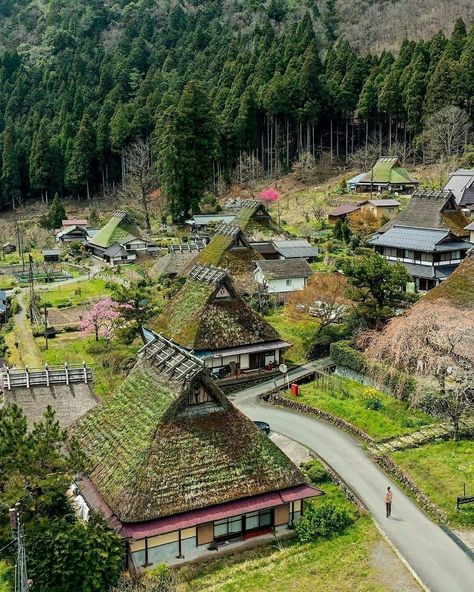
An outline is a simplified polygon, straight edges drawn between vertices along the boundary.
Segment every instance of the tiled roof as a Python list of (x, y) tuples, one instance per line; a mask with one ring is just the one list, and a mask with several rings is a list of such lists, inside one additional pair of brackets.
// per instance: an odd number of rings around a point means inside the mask
[(446, 190), (451, 191), (454, 195), (458, 204), (467, 203), (472, 203), (470, 202), (465, 202), (464, 197), (467, 189), (474, 185), (474, 170), (460, 169), (451, 174), (449, 179), (444, 188)]
[(399, 201), (392, 199), (376, 199), (374, 200), (368, 200), (363, 202), (362, 201), (360, 205), (365, 205), (363, 204), (369, 203), (377, 207), (396, 207), (401, 205)]
[[(256, 428), (252, 421), (235, 408), (201, 366), (199, 360), (166, 342), (160, 357), (152, 354), (153, 346), (162, 342), (162, 338), (156, 335), (156, 340), (144, 348), (137, 363), (117, 392), (107, 397), (75, 425), (71, 431), (80, 443), (87, 460), (88, 477), (113, 513), (121, 522), (139, 523), (202, 509), (242, 499), (305, 485), (305, 479), (299, 470), (273, 442)], [(193, 405), (196, 395), (204, 392), (208, 401)], [(195, 370), (179, 372), (187, 364), (194, 365)]]
[(459, 249), (468, 250), (472, 245), (465, 241), (460, 241), (457, 239), (446, 230), (434, 230), (430, 229), (395, 226), (383, 234), (376, 235), (369, 240), (369, 244), (376, 246), (385, 246), (389, 247), (410, 249), (427, 252), (440, 251), (449, 251)]
[(313, 275), (313, 271), (305, 259), (284, 259), (282, 260), (265, 260), (256, 262), (257, 268), (261, 271), (265, 278), (269, 280), (282, 279), (286, 279), (307, 278)]
[(305, 240), (274, 240), (273, 244), (277, 252), (286, 259), (295, 258), (303, 258), (318, 257), (318, 248), (311, 246), (309, 242)]
[(89, 220), (85, 219), (68, 219), (66, 220), (62, 220), (62, 225), (65, 226), (87, 226)]

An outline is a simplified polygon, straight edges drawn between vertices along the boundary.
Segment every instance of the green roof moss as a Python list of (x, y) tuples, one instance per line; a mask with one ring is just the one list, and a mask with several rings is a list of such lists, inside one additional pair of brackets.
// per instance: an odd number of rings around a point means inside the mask
[(467, 257), (451, 275), (446, 280), (442, 282), (435, 288), (431, 290), (421, 299), (420, 303), (427, 301), (431, 301), (441, 299), (446, 299), (455, 305), (470, 308), (474, 308), (474, 254)]
[(128, 236), (139, 237), (142, 235), (137, 225), (133, 223), (125, 216), (122, 218), (115, 213), (103, 228), (95, 235), (91, 241), (91, 243), (103, 248), (107, 248)]
[[(302, 474), (286, 456), (240, 412), (231, 404), (210, 377), (202, 371), (189, 382), (179, 382), (161, 374), (147, 359), (141, 358), (120, 389), (88, 414), (71, 431), (80, 441), (89, 465), (88, 476), (118, 518), (123, 522), (140, 522), (298, 485), (304, 482)], [(197, 407), (187, 407), (187, 397), (197, 381), (206, 389), (213, 401)]]

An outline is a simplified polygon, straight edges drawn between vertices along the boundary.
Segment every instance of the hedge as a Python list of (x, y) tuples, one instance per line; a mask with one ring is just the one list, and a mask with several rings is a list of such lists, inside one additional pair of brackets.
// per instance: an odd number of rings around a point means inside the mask
[(416, 382), (414, 378), (385, 364), (368, 361), (362, 353), (351, 346), (351, 342), (347, 340), (332, 343), (330, 347), (330, 354), (332, 359), (338, 366), (342, 366), (361, 374), (369, 375), (373, 380), (375, 385), (402, 400), (409, 401), (416, 390)]

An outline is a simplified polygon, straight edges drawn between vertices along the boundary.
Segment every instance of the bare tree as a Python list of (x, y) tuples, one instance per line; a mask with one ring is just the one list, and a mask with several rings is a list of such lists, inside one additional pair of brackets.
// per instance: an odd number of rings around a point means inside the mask
[(422, 137), (422, 142), (429, 158), (435, 159), (442, 157), (449, 159), (453, 156), (460, 154), (467, 141), (471, 128), (471, 123), (468, 114), (456, 106), (447, 106), (435, 113), (428, 119), (425, 132)]
[(318, 173), (317, 162), (313, 154), (309, 151), (305, 151), (300, 153), (297, 161), (293, 164), (292, 171), (296, 179), (304, 183), (310, 183), (315, 181)]
[(263, 179), (264, 177), (264, 170), (261, 163), (254, 154), (249, 154), (244, 152), (240, 154), (238, 163), (235, 171), (234, 178), (235, 182), (251, 189), (254, 188), (255, 183)]
[(150, 143), (148, 140), (140, 139), (136, 141), (125, 150), (123, 155), (124, 169), (124, 181), (119, 191), (119, 195), (127, 201), (133, 209), (138, 204), (142, 210), (144, 221), (145, 230), (149, 235), (151, 232), (150, 214), (149, 210), (151, 199), (150, 195), (156, 187), (156, 177), (154, 168)]
[(414, 403), (422, 406), (428, 411), (439, 417), (445, 418), (450, 421), (453, 427), (453, 440), (458, 441), (460, 433), (460, 425), (463, 419), (474, 417), (474, 371), (448, 366), (439, 369), (436, 375), (436, 379), (432, 385), (423, 383), (417, 394)]
[(332, 274), (316, 274), (309, 280), (308, 284), (304, 290), (296, 291), (291, 294), (286, 305), (286, 309), (290, 317), (297, 320), (310, 316), (319, 320), (319, 325), (316, 334), (317, 336), (321, 334), (325, 328), (332, 324), (339, 323), (343, 320), (349, 309), (351, 302), (346, 295), (348, 285), (346, 277), (337, 273)]

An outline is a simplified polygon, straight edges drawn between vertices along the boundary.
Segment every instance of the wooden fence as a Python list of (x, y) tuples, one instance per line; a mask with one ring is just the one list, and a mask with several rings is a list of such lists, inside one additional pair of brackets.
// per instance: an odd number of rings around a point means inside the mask
[(4, 389), (9, 390), (16, 388), (30, 388), (38, 386), (67, 385), (75, 383), (83, 383), (87, 384), (92, 382), (92, 370), (84, 363), (81, 365), (70, 365), (66, 364), (60, 367), (50, 367), (46, 365), (42, 368), (31, 368), (26, 367), (22, 369), (4, 367), (1, 372), (1, 377)]

